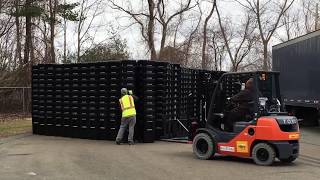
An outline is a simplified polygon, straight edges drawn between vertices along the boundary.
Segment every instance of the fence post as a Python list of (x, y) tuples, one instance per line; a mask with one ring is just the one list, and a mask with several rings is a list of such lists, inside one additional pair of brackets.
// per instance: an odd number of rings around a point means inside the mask
[(24, 89), (26, 88), (22, 88), (23, 98), (22, 97), (23, 101), (23, 114), (25, 114), (25, 95), (24, 91), (25, 93)]

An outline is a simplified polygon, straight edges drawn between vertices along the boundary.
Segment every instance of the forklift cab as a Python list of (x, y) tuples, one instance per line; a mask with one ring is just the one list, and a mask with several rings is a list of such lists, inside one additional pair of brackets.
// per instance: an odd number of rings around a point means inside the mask
[(263, 116), (274, 115), (285, 115), (281, 97), (280, 93), (279, 82), (279, 72), (267, 72), (257, 71), (259, 72), (235, 73), (227, 73), (222, 76), (219, 80), (213, 94), (211, 101), (211, 105), (209, 110), (207, 123), (206, 126), (212, 128), (225, 132), (226, 128), (226, 124), (227, 120), (231, 114), (230, 112), (235, 109), (240, 105), (231, 101), (232, 97), (237, 94), (241, 91), (245, 89), (245, 83), (251, 78), (253, 81), (253, 87), (252, 92), (253, 96), (252, 101), (246, 103), (248, 107), (248, 111), (239, 119), (235, 122), (233, 122), (233, 129), (229, 134), (227, 140), (231, 138), (238, 133), (240, 133), (246, 126), (250, 125), (254, 125), (259, 117)]

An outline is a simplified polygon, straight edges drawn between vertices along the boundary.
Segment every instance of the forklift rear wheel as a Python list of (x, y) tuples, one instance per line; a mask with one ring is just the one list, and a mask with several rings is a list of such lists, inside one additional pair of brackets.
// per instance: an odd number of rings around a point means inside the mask
[(290, 156), (289, 158), (283, 159), (279, 159), (281, 162), (286, 163), (291, 163), (296, 160), (296, 157)]
[(259, 165), (267, 166), (272, 164), (274, 162), (276, 154), (274, 148), (270, 145), (266, 143), (259, 143), (255, 145), (252, 151), (252, 157), (255, 163)]
[(212, 159), (214, 156), (216, 149), (216, 144), (215, 142), (208, 134), (204, 133), (200, 133), (196, 135), (193, 141), (193, 151), (196, 156), (200, 159), (205, 160)]

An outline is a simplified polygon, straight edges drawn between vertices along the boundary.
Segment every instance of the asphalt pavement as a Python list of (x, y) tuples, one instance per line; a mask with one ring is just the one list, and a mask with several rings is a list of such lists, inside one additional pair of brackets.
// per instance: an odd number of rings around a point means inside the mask
[(147, 144), (137, 144), (133, 146), (125, 145), (116, 145), (110, 141), (101, 141), (42, 136), (27, 134), (12, 137), (0, 140), (0, 180), (7, 180), (110, 180), (147, 180), (151, 179), (162, 180), (177, 180), (181, 179), (186, 180), (221, 180), (265, 180), (314, 180), (318, 180), (320, 176), (320, 128), (310, 128), (306, 129), (302, 129), (301, 152), (301, 156), (292, 164), (283, 164), (277, 161), (273, 166), (267, 167), (257, 166), (249, 159), (245, 159), (226, 157), (218, 157), (214, 160), (198, 160), (193, 154), (191, 145), (187, 144), (164, 142), (159, 141), (155, 143)]

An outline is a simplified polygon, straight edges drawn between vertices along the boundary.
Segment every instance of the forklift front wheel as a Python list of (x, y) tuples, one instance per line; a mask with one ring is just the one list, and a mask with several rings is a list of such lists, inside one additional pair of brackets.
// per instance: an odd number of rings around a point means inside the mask
[(204, 160), (212, 159), (214, 156), (216, 149), (216, 144), (215, 142), (208, 134), (204, 133), (200, 133), (196, 135), (193, 141), (193, 151), (197, 158)]
[(255, 145), (252, 151), (252, 157), (255, 163), (259, 165), (267, 166), (272, 164), (274, 162), (276, 154), (274, 148), (270, 145), (266, 143), (259, 143)]

